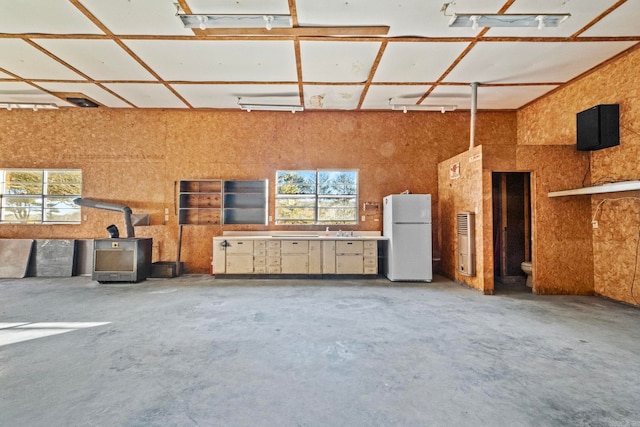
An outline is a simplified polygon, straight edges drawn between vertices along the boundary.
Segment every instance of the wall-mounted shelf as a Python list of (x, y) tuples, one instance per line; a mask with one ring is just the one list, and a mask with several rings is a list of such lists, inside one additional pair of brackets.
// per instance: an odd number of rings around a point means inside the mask
[(640, 180), (636, 180), (632, 181), (624, 181), (588, 187), (549, 192), (547, 197), (556, 197), (578, 195), (588, 195), (604, 193), (618, 192), (640, 190)]
[(219, 225), (221, 220), (222, 180), (204, 180), (181, 180), (179, 183), (179, 211), (178, 220), (180, 225)]
[(268, 201), (268, 180), (241, 181), (224, 181), (223, 186), (223, 224), (251, 224), (264, 225), (268, 224), (268, 213), (267, 209)]

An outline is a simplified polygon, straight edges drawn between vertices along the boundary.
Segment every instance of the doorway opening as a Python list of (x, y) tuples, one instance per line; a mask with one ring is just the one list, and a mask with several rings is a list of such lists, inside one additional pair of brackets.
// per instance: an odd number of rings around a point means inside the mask
[(492, 177), (493, 208), (494, 292), (531, 292), (531, 288), (526, 285), (527, 277), (521, 267), (522, 262), (530, 262), (532, 258), (531, 243), (531, 213), (530, 172), (493, 172)]

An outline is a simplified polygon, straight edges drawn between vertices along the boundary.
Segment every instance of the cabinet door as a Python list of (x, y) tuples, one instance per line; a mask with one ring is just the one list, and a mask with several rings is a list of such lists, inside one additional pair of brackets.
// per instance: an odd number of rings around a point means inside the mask
[(309, 241), (309, 274), (322, 274), (322, 264), (321, 245), (321, 241)]
[(308, 255), (296, 254), (294, 255), (282, 255), (281, 260), (281, 274), (308, 274), (309, 270), (308, 263)]
[(213, 239), (213, 253), (214, 273), (223, 274), (226, 272), (226, 247), (223, 245), (224, 239)]
[(336, 274), (363, 274), (364, 270), (363, 261), (362, 255), (336, 255)]
[(226, 274), (250, 274), (254, 272), (254, 267), (253, 265), (254, 259), (252, 254), (232, 255), (228, 254), (226, 260)]
[(336, 245), (334, 240), (328, 240), (322, 242), (322, 274), (336, 274)]

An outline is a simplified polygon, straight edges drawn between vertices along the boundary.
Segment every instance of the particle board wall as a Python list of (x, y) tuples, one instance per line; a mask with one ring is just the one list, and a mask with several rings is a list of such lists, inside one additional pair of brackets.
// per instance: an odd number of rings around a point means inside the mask
[[(439, 164), (439, 214), (441, 223), (442, 271), (446, 276), (489, 294), (494, 292), (493, 214), (492, 172), (531, 172), (532, 236), (533, 292), (540, 294), (593, 294), (593, 261), (590, 232), (589, 203), (584, 199), (561, 200), (548, 198), (547, 193), (564, 185), (577, 186), (582, 178), (581, 172), (564, 166), (581, 160), (585, 154), (576, 152), (572, 147), (554, 146), (495, 146), (475, 147)], [(456, 214), (463, 211), (475, 212), (476, 240), (476, 276), (471, 277), (460, 274), (457, 270), (457, 255)], [(452, 178), (451, 167), (459, 164), (460, 176)]]
[[(575, 145), (575, 113), (599, 104), (616, 103), (620, 105), (620, 146), (583, 154), (585, 158), (577, 158), (564, 166), (564, 170), (570, 169), (585, 175), (585, 185), (617, 181), (640, 179), (640, 98), (640, 49), (636, 49), (560, 90), (518, 111), (518, 145), (548, 144)], [(640, 300), (639, 280), (634, 273), (638, 268), (638, 255), (637, 246), (640, 223), (640, 192), (625, 192), (590, 196), (571, 196), (560, 198), (560, 203), (578, 203), (570, 201), (579, 199), (588, 204), (589, 222), (597, 212), (598, 229), (583, 230), (591, 236), (593, 251), (593, 280), (595, 293), (614, 299), (637, 305)], [(557, 189), (582, 187), (582, 182), (564, 186)], [(599, 202), (609, 199), (598, 209)], [(613, 199), (628, 198), (619, 202)]]
[[(151, 226), (135, 227), (136, 237), (153, 237), (153, 261), (175, 261), (178, 229), (175, 207), (175, 182), (181, 179), (215, 178), (230, 179), (270, 179), (270, 215), (274, 214), (274, 178), (277, 169), (349, 168), (359, 170), (359, 202), (380, 202), (385, 195), (409, 190), (415, 193), (432, 193), (437, 204), (437, 163), (465, 150), (469, 140), (469, 113), (464, 111), (444, 114), (437, 112), (307, 112), (296, 114), (285, 112), (188, 111), (174, 110), (92, 110), (66, 109), (52, 112), (0, 111), (0, 168), (79, 168), (83, 170), (83, 197), (127, 205), (136, 213), (150, 213)], [(60, 238), (87, 239), (108, 237), (105, 227), (112, 223), (123, 229), (122, 214), (114, 212), (83, 208), (83, 220), (81, 225), (0, 225), (0, 237), (46, 239)], [(208, 273), (212, 254), (212, 238), (227, 230), (288, 229), (270, 224), (266, 226), (185, 226), (181, 256), (187, 273)], [(482, 112), (478, 115), (477, 142), (489, 145), (507, 145), (515, 142), (516, 116), (513, 112)], [(362, 230), (382, 230), (381, 212), (351, 228)], [(434, 227), (438, 228), (437, 207), (434, 211)], [(164, 208), (170, 211), (169, 221), (164, 221)], [(435, 238), (434, 249), (439, 252), (439, 241)]]

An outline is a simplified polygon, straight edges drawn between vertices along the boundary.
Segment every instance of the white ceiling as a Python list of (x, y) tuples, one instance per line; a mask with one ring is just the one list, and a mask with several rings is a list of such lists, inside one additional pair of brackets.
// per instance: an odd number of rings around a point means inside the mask
[[(405, 104), (454, 105), (459, 109), (470, 109), (470, 82), (478, 82), (478, 108), (516, 110), (640, 43), (640, 0), (482, 0), (452, 0), (444, 13), (442, 0), (0, 0), (0, 102), (56, 103), (61, 107), (76, 108), (64, 100), (68, 94), (81, 94), (107, 108), (239, 109), (238, 97), (249, 103), (302, 104), (309, 110), (389, 110), (389, 99)], [(287, 33), (248, 30), (241, 34), (204, 35), (200, 30), (185, 29), (176, 14), (176, 2), (187, 12), (213, 14), (292, 14), (294, 29)], [(501, 28), (481, 29), (447, 27), (450, 13), (571, 13), (571, 17), (558, 28)], [(388, 27), (387, 35), (337, 35), (341, 27)]]

